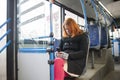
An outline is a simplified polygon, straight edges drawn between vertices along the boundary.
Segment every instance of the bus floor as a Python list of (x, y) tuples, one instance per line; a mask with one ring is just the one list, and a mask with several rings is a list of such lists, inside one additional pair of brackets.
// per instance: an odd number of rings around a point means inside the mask
[[(120, 64), (119, 63), (115, 63), (115, 62), (111, 53), (112, 53), (112, 49), (110, 48), (108, 49), (103, 49), (99, 52), (100, 51), (96, 51), (94, 54), (94, 69), (91, 69), (91, 58), (92, 58), (90, 54), (88, 60), (88, 65), (87, 72), (83, 75), (82, 75), (75, 80), (120, 80)], [(97, 55), (100, 54), (100, 56)]]
[(116, 63), (115, 62), (114, 67), (115, 70), (109, 73), (104, 79), (105, 80), (120, 80), (120, 63)]

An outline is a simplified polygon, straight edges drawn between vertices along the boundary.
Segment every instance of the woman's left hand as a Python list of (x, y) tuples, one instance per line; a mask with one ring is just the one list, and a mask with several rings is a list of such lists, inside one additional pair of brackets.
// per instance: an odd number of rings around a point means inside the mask
[(57, 51), (56, 56), (62, 58), (63, 54), (64, 53), (58, 52)]

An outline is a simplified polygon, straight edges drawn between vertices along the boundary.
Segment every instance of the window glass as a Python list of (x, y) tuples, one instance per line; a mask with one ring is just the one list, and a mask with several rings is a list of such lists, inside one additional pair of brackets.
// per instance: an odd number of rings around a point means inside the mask
[(85, 22), (84, 18), (82, 18), (78, 16), (78, 24), (82, 26), (86, 25), (85, 24)]
[(69, 18), (70, 17), (74, 19), (80, 27), (80, 28), (84, 30), (84, 27), (85, 23), (84, 18), (82, 18), (73, 13), (69, 11), (65, 10), (65, 18)]
[[(6, 59), (6, 50), (7, 48), (4, 48), (7, 43), (6, 42), (7, 41), (7, 36), (4, 36), (7, 31), (6, 31), (7, 30), (7, 26), (5, 25), (4, 26), (1, 26), (2, 24), (5, 23), (6, 20), (7, 20), (7, 16), (6, 15), (7, 15), (7, 0), (0, 0), (0, 11), (2, 12), (0, 13), (0, 80), (6, 80), (7, 75), (6, 75), (7, 73), (6, 73), (7, 71), (6, 71), (6, 68), (7, 66), (6, 65), (7, 64), (6, 61), (7, 59)], [(3, 37), (4, 36), (4, 37)]]
[[(45, 49), (48, 45), (49, 40), (50, 42), (50, 38), (48, 37), (50, 34), (50, 32), (51, 28), (54, 34), (54, 38), (60, 39), (61, 37), (61, 29), (60, 20), (61, 22), (60, 17), (60, 7), (57, 6), (53, 4), (52, 7), (52, 29), (50, 26), (50, 3), (48, 1), (40, 0), (30, 0), (28, 1), (27, 1), (23, 3), (20, 1), (21, 3), (18, 4), (18, 8), (19, 12), (17, 16), (18, 16), (18, 22), (19, 38), (19, 44), (20, 42), (19, 47), (22, 48), (27, 48), (25, 47), (36, 48), (45, 47)], [(48, 38), (43, 38), (43, 37), (47, 37)], [(28, 6), (31, 5), (33, 6)]]
[(65, 10), (65, 18), (67, 18), (71, 17), (72, 18), (77, 22), (77, 15), (76, 15), (73, 13), (67, 10)]
[(60, 22), (61, 24), (60, 19), (61, 21), (60, 12), (60, 7), (59, 7), (55, 5), (53, 5), (53, 19), (52, 17), (53, 21), (53, 29), (54, 37), (57, 39), (61, 39), (61, 25)]
[(78, 16), (78, 24), (80, 25), (80, 29), (85, 30), (85, 26), (84, 28), (85, 25), (85, 21), (84, 18)]

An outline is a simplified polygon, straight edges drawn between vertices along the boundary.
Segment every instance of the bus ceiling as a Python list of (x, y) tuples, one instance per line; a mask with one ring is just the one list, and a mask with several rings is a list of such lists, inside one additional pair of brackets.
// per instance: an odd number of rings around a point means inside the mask
[[(109, 13), (110, 17), (111, 17), (117, 22), (119, 23), (117, 23), (119, 27), (120, 23), (120, 7), (119, 9), (120, 4), (120, 0), (94, 0), (98, 3), (95, 4), (98, 4), (102, 6), (105, 11), (105, 13), (106, 11), (108, 15)], [(82, 16), (83, 14), (81, 6), (80, 1), (81, 0), (56, 0), (57, 2), (69, 8), (70, 8), (75, 11), (81, 14)], [(90, 0), (84, 0), (85, 2), (86, 11), (87, 15), (88, 18), (93, 19), (91, 18), (95, 19), (96, 17), (95, 13), (91, 4)], [(112, 21), (112, 19), (110, 20), (109, 18), (108, 21), (109, 19), (108, 23), (109, 25)], [(99, 16), (100, 18), (102, 13), (100, 12), (99, 11), (98, 9)]]

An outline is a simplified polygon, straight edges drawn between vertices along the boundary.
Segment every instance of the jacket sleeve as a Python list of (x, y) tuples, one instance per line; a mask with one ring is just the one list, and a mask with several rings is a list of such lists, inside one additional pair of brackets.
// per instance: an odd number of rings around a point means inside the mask
[(77, 59), (75, 60), (86, 58), (87, 52), (88, 52), (88, 48), (89, 44), (88, 46), (89, 42), (88, 40), (89, 40), (87, 36), (83, 36), (81, 39), (79, 45), (80, 43), (79, 51), (70, 52), (68, 57), (68, 61), (69, 60)]
[(63, 50), (63, 40), (61, 38), (60, 42), (59, 47), (62, 52)]

